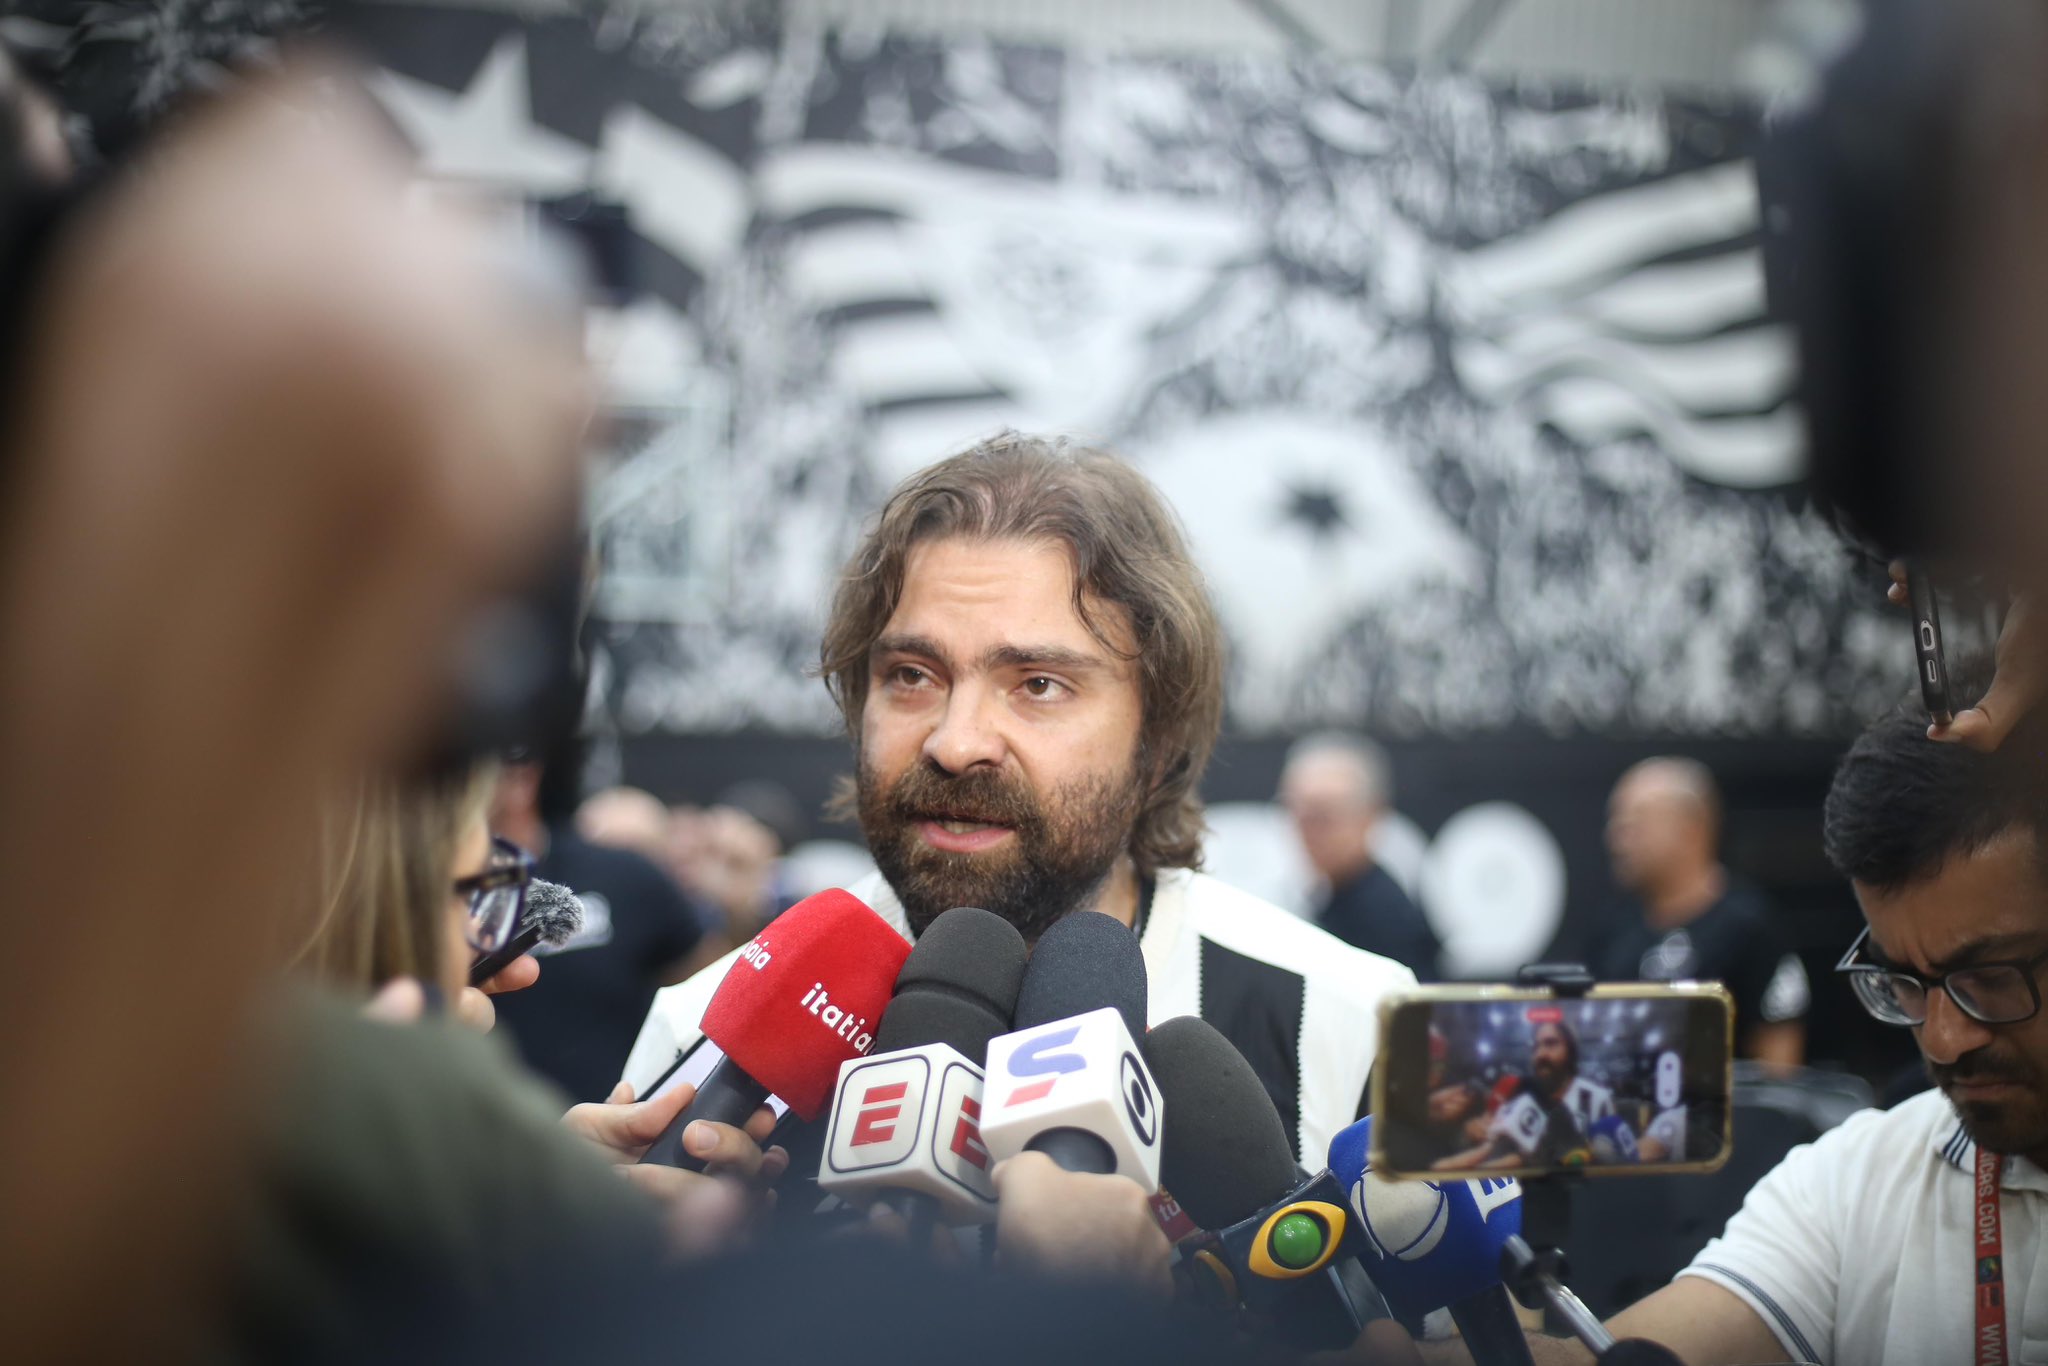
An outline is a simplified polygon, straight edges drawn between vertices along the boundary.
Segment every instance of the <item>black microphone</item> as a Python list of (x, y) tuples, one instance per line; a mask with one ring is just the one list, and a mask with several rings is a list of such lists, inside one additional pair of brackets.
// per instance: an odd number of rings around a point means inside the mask
[(891, 1000), (881, 1016), (870, 1055), (843, 1063), (818, 1177), (819, 1188), (854, 1203), (866, 1197), (897, 1211), (914, 1229), (939, 1219), (956, 1224), (985, 1222), (995, 1216), (995, 1193), (988, 1175), (989, 1157), (979, 1132), (983, 1085), (982, 1065), (990, 1039), (1007, 1031), (1025, 970), (1027, 947), (1012, 924), (983, 909), (961, 907), (944, 912), (923, 932), (899, 973)]
[(1150, 1192), (1157, 1188), (1159, 1101), (1136, 1042), (1143, 1037), (1148, 1004), (1146, 969), (1135, 933), (1115, 918), (1090, 910), (1066, 915), (1041, 934), (1022, 977), (1011, 1032), (989, 1043), (983, 1138), (998, 1160), (1025, 1151), (1042, 1152), (1068, 1171), (1127, 1174)]
[(1230, 1042), (1204, 1020), (1183, 1016), (1163, 1022), (1146, 1036), (1145, 1051), (1169, 1117), (1161, 1154), (1161, 1182), (1191, 1219), (1214, 1235), (1191, 1256), (1195, 1297), (1242, 1305), (1266, 1321), (1289, 1343), (1307, 1349), (1337, 1349), (1354, 1342), (1363, 1318), (1386, 1316), (1375, 1290), (1365, 1299), (1366, 1315), (1338, 1274), (1341, 1259), (1355, 1259), (1360, 1249), (1356, 1224), (1342, 1187), (1327, 1170), (1303, 1180), (1297, 1167), (1280, 1116), (1255, 1072)]
[(567, 887), (554, 882), (534, 878), (529, 883), (519, 930), (509, 941), (494, 952), (480, 955), (473, 961), (469, 976), (470, 986), (480, 986), (513, 962), (542, 943), (560, 947), (583, 929), (584, 907), (579, 897)]

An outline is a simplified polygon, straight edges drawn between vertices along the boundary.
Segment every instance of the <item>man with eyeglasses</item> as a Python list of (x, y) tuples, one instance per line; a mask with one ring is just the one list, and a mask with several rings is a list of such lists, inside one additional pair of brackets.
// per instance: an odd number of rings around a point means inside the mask
[[(1844, 1366), (1927, 1366), (2048, 1360), (2048, 1017), (2042, 1013), (2042, 973), (2048, 969), (2048, 724), (2039, 714), (2022, 722), (1995, 754), (1927, 740), (1925, 712), (1907, 704), (1869, 727), (1839, 765), (1824, 811), (1828, 859), (1850, 881), (1867, 923), (1839, 966), (1857, 1000), (1877, 1019), (1912, 1030), (1936, 1088), (1886, 1111), (1866, 1111), (1789, 1155), (1752, 1189), (1742, 1209), (1674, 1282), (1615, 1317), (1612, 1332), (1666, 1344), (1691, 1366), (1807, 1360)], [(1531, 1351), (1540, 1363), (1591, 1361), (1577, 1345), (1536, 1338)], [(1462, 1348), (1444, 1348), (1440, 1360), (1462, 1360)]]

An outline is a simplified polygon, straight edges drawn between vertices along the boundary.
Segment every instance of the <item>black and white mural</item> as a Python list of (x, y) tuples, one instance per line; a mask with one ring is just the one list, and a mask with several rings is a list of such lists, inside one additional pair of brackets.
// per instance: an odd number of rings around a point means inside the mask
[[(785, 25), (771, 6), (732, 3), (525, 20), (492, 11), (370, 4), (335, 19), (378, 63), (371, 88), (434, 174), (540, 194), (590, 189), (626, 204), (640, 239), (644, 297), (601, 321), (595, 340), (619, 413), (617, 449), (592, 494), (606, 564), (600, 678), (605, 713), (624, 733), (830, 729), (823, 693), (805, 674), (830, 578), (890, 485), (908, 472), (1003, 426), (1065, 433), (1127, 453), (1167, 491), (1197, 542), (1233, 642), (1232, 724), (1248, 734), (1361, 722), (1387, 735), (1474, 736), (1508, 729), (1724, 736), (1833, 735), (1888, 696), (1902, 671), (1862, 570), (1785, 488), (1800, 468), (1790, 339), (1765, 315), (1747, 110), (1589, 90), (1491, 87), (1457, 74), (1406, 76), (1334, 62), (1111, 56)], [(136, 101), (161, 103), (184, 65), (204, 76), (240, 16), (254, 27), (308, 19), (303, 0), (92, 5), (85, 42), (143, 41)]]
[(289, 0), (18, 0), (0, 24), (59, 63), (103, 142), (116, 142), (286, 29), (320, 32), (368, 56), (371, 91), (432, 174), (522, 195), (596, 192), (630, 211), (642, 294), (593, 318), (592, 351), (612, 394), (611, 445), (590, 492), (604, 568), (595, 656), (597, 728), (618, 735), (598, 773), (700, 801), (740, 778), (771, 777), (815, 809), (846, 756), (823, 690), (808, 673), (831, 580), (885, 494), (902, 475), (1003, 427), (1064, 433), (1126, 453), (1166, 490), (1194, 537), (1233, 642), (1230, 738), (1209, 777), (1218, 871), (1284, 900), (1305, 876), (1270, 798), (1285, 736), (1316, 726), (1360, 726), (1391, 742), (1404, 821), (1383, 855), (1439, 924), (1456, 970), (1492, 973), (1594, 934), (1609, 887), (1600, 831), (1607, 789), (1626, 762), (1671, 747), (1707, 758), (1727, 786), (1730, 862), (1780, 898), (1818, 973), (1841, 952), (1857, 916), (1819, 854), (1817, 805), (1842, 737), (1900, 693), (1912, 666), (1902, 627), (1883, 613), (1879, 584), (1794, 491), (1801, 456), (1789, 337), (1766, 313), (1749, 148), (1754, 110), (1618, 90), (1499, 84), (1302, 57), (1172, 58), (1056, 50), (793, 23), (772, 0), (578, 4), (572, 12)]

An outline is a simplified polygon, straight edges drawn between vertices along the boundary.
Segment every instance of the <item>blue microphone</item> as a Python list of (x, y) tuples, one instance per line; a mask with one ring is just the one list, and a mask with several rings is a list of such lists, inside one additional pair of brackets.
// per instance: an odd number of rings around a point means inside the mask
[(1603, 1165), (1628, 1165), (1640, 1162), (1640, 1155), (1636, 1136), (1626, 1121), (1617, 1115), (1608, 1115), (1595, 1122), (1587, 1136), (1593, 1163)]
[(1369, 1162), (1371, 1118), (1367, 1117), (1342, 1130), (1332, 1141), (1328, 1167), (1346, 1191), (1364, 1234), (1361, 1262), (1395, 1314), (1412, 1331), (1418, 1331), (1425, 1314), (1448, 1306), (1478, 1362), (1532, 1366), (1527, 1342), (1501, 1279), (1502, 1250), (1521, 1231), (1522, 1193), (1519, 1183), (1507, 1176), (1445, 1181), (1392, 1181), (1371, 1172)]

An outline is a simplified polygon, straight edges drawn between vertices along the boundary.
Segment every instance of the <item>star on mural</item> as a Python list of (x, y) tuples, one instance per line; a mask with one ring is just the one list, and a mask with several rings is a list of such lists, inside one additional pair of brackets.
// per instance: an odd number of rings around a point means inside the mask
[(532, 193), (564, 193), (584, 188), (589, 182), (593, 154), (589, 148), (536, 122), (532, 115), (525, 37), (512, 34), (499, 42), (463, 92), (456, 94), (387, 70), (376, 73), (370, 84), (372, 91), (420, 151), (421, 169), (428, 175), (517, 188)]

